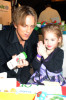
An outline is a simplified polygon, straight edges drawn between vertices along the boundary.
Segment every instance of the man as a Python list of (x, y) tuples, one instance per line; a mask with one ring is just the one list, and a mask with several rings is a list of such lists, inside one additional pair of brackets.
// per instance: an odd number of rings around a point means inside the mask
[(47, 2), (49, 3), (45, 2), (45, 10), (42, 11), (39, 16), (38, 21), (39, 22), (45, 21), (45, 22), (49, 23), (53, 23), (55, 20), (58, 24), (59, 23), (61, 22), (61, 18), (60, 15), (57, 10), (52, 8), (51, 5), (51, 1)]
[[(27, 82), (30, 77), (30, 65), (37, 52), (36, 48), (37, 46), (38, 39), (38, 35), (36, 31), (35, 32), (34, 28), (37, 22), (37, 15), (33, 8), (32, 8), (28, 6), (21, 6), (17, 8), (16, 8), (13, 13), (13, 17), (12, 18), (13, 24), (15, 28), (12, 28), (5, 30), (0, 31), (0, 72), (7, 72), (7, 77), (11, 78), (15, 78), (21, 83), (25, 83), (23, 84), (27, 83)], [(21, 53), (19, 52), (23, 52), (23, 51), (27, 54), (27, 58), (26, 60), (22, 60), (22, 64), (21, 62), (18, 66), (17, 65), (15, 69), (10, 70), (7, 66), (7, 62), (13, 58), (17, 55)]]

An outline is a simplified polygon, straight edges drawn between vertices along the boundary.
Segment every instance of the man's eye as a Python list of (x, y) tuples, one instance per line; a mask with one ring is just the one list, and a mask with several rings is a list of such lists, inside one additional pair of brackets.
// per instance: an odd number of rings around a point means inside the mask
[(36, 26), (32, 25), (31, 28), (34, 28)]
[(23, 27), (26, 27), (28, 25), (23, 25)]
[(26, 27), (26, 25), (21, 26), (24, 27)]

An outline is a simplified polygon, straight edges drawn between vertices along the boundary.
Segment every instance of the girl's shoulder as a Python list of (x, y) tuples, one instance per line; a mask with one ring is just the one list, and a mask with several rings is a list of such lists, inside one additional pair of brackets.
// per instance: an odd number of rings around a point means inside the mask
[(53, 51), (56, 52), (64, 52), (63, 49), (62, 49), (59, 47), (58, 47)]
[(63, 49), (62, 49), (59, 47), (57, 47), (54, 51), (54, 55), (59, 57), (59, 56), (63, 58), (64, 57), (64, 53)]

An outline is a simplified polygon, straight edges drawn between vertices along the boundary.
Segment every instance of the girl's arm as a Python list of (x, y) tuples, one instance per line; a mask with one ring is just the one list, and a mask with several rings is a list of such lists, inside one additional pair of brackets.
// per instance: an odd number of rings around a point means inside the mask
[(57, 48), (54, 53), (52, 57), (48, 60), (46, 61), (45, 59), (43, 62), (47, 69), (52, 72), (59, 73), (57, 72), (62, 71), (62, 67), (63, 63), (64, 53), (62, 49), (58, 48)]
[(41, 65), (41, 60), (38, 60), (37, 57), (38, 56), (36, 56), (33, 61), (32, 64), (32, 68), (33, 66), (34, 71), (39, 70)]

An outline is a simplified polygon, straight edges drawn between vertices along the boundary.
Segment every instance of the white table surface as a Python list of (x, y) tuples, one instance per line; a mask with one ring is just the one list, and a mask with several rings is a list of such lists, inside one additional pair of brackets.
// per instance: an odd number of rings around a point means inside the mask
[(63, 35), (63, 45), (62, 49), (64, 50), (64, 55), (63, 68), (63, 76), (66, 77), (66, 35), (64, 33)]

